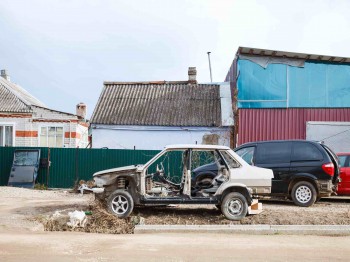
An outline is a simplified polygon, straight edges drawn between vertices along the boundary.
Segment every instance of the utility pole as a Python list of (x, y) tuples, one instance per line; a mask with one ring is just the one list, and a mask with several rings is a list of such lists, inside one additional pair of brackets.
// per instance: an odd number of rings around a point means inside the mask
[(212, 52), (207, 52), (208, 56), (209, 65), (210, 75), (210, 79), (212, 83), (212, 72), (211, 68), (210, 53)]

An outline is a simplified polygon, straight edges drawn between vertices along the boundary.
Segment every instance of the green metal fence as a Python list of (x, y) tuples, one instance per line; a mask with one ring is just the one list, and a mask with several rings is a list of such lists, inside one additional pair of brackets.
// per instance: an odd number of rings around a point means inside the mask
[[(76, 181), (82, 180), (88, 180), (92, 179), (92, 174), (101, 170), (123, 166), (137, 164), (144, 164), (160, 151), (156, 150), (132, 150), (98, 149), (61, 148), (39, 148), (41, 151), (41, 158), (47, 158), (50, 154), (51, 168), (40, 168), (37, 180), (37, 183), (46, 184), (51, 188), (68, 188), (73, 187)], [(10, 172), (13, 160), (13, 154), (16, 149), (26, 149), (22, 147), (0, 147), (0, 185), (7, 185)], [(174, 166), (179, 166), (176, 162)], [(176, 161), (180, 161), (178, 158)]]

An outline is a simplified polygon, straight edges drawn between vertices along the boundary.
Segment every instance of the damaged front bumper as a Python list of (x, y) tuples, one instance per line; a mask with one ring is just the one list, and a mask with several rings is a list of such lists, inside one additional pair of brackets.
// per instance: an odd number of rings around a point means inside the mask
[(92, 192), (96, 194), (100, 194), (104, 192), (105, 189), (103, 187), (101, 188), (102, 187), (97, 187), (91, 188), (86, 185), (87, 184), (84, 184), (80, 185), (78, 189), (82, 195), (85, 192), (83, 191), (88, 191)]

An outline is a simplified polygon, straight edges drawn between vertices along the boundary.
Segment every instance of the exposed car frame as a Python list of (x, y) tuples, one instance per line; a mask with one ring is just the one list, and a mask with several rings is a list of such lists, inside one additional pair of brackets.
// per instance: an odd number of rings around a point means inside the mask
[[(224, 146), (208, 145), (173, 145), (167, 147), (155, 156), (144, 165), (130, 166), (111, 169), (98, 172), (93, 175), (96, 186), (102, 189), (96, 196), (107, 201), (108, 208), (111, 213), (119, 217), (126, 217), (132, 212), (134, 205), (165, 204), (212, 204), (218, 206), (227, 218), (233, 220), (239, 220), (245, 217), (253, 201), (252, 196), (261, 193), (270, 193), (271, 189), (271, 178), (274, 176), (271, 170), (251, 166), (236, 154), (229, 148)], [(202, 188), (194, 188), (191, 184), (191, 173), (192, 153), (196, 151), (207, 151), (214, 152), (221, 159), (222, 167), (218, 171), (218, 175), (213, 179), (210, 187)], [(181, 180), (180, 184), (173, 183), (164, 177), (164, 170), (157, 167), (156, 172), (149, 174), (147, 169), (165, 154), (171, 151), (182, 151), (183, 168)], [(229, 160), (235, 163), (234, 167), (228, 161)]]

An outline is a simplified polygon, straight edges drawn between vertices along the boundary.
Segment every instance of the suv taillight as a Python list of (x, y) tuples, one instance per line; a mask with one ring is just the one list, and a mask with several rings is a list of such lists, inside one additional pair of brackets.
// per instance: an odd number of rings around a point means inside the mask
[(328, 164), (324, 164), (323, 163), (322, 168), (325, 172), (326, 173), (331, 176), (335, 175), (334, 174), (334, 167), (333, 163), (326, 163)]

